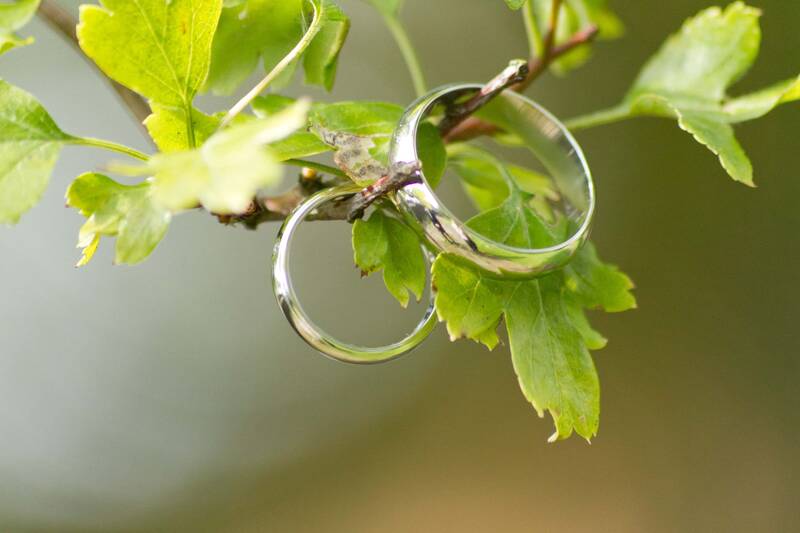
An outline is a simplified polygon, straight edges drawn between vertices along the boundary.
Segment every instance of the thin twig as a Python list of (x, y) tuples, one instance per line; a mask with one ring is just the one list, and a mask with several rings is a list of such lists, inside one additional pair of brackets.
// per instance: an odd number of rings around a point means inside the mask
[(547, 33), (545, 34), (542, 57), (547, 57), (551, 52), (555, 42), (563, 0), (551, 0), (551, 7)]
[(477, 93), (464, 103), (459, 105), (454, 105), (447, 109), (444, 117), (438, 126), (441, 136), (445, 139), (451, 131), (507, 88), (524, 81), (529, 73), (529, 66), (525, 60), (515, 60), (510, 62), (509, 66), (487, 84)]
[(546, 53), (530, 62), (529, 66), (530, 70), (528, 76), (518, 85), (514, 87), (515, 92), (522, 92), (528, 88), (537, 78), (541, 76), (554, 61), (575, 49), (594, 40), (600, 31), (596, 25), (591, 25), (576, 33), (566, 42), (558, 46), (554, 46), (550, 48), (545, 47)]
[[(376, 201), (388, 194), (420, 179), (418, 162), (403, 165), (351, 197), (323, 205), (307, 217), (307, 221), (342, 220), (352, 222), (362, 217), (366, 209)], [(220, 217), (221, 222), (228, 224), (240, 224), (250, 229), (256, 229), (261, 223), (283, 221), (297, 206), (309, 196), (327, 187), (343, 183), (340, 178), (326, 179), (315, 172), (308, 174), (302, 174), (297, 185), (282, 195), (258, 199), (245, 214), (236, 216)]]
[(358, 219), (362, 218), (367, 208), (372, 204), (382, 197), (390, 193), (398, 190), (412, 183), (417, 183), (421, 181), (421, 166), (419, 162), (404, 163), (397, 167), (391, 169), (388, 175), (377, 180), (354, 196), (349, 202), (350, 206), (347, 216), (348, 222), (353, 222)]
[[(554, 61), (575, 49), (594, 40), (598, 33), (598, 28), (592, 25), (575, 34), (566, 42), (557, 46), (553, 46), (551, 50), (529, 62), (529, 72), (525, 80), (512, 87), (515, 91), (520, 92), (528, 88), (537, 78), (543, 74)], [(498, 131), (498, 127), (474, 117), (470, 117), (462, 122), (458, 127), (452, 129), (444, 139), (449, 143), (467, 141), (481, 136), (494, 134)]]
[[(77, 20), (54, 0), (42, 0), (37, 14), (65, 38), (84, 56), (80, 48), (76, 30)], [(100, 73), (108, 80), (115, 92), (138, 122), (144, 131), (143, 122), (151, 113), (149, 106), (140, 95), (109, 78), (101, 70)], [(95, 68), (98, 66), (92, 63)]]
[(393, 37), (398, 47), (405, 62), (412, 80), (415, 92), (418, 97), (423, 96), (427, 91), (427, 86), (425, 77), (420, 60), (412, 43), (405, 29), (399, 20), (394, 16), (386, 14), (383, 18), (386, 25)]

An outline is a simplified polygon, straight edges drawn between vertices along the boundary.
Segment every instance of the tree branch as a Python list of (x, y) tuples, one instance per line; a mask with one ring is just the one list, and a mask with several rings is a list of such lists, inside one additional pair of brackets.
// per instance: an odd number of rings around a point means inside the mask
[(445, 139), (455, 128), (506, 89), (517, 84), (524, 82), (529, 74), (529, 65), (523, 60), (515, 60), (505, 69), (465, 103), (451, 106), (446, 110), (445, 115), (438, 127), (441, 135)]
[[(42, 0), (38, 12), (39, 16), (72, 44), (75, 49), (81, 52), (81, 56), (85, 57), (80, 48), (76, 31), (77, 20), (54, 0)], [(142, 123), (151, 113), (149, 106), (141, 96), (111, 79), (98, 69), (101, 75), (108, 80), (113, 89), (125, 106), (136, 119), (144, 130)], [(97, 67), (93, 62), (92, 64), (96, 69)]]
[[(228, 224), (240, 224), (250, 229), (256, 229), (261, 223), (282, 221), (301, 203), (309, 196), (325, 188), (337, 185), (345, 182), (340, 178), (328, 179), (311, 169), (304, 169), (296, 186), (281, 195), (257, 199), (246, 213), (240, 215), (219, 217), (221, 222)], [(307, 221), (336, 220), (345, 220), (351, 222), (362, 217), (366, 209), (376, 201), (388, 194), (420, 179), (419, 174), (420, 168), (418, 163), (405, 164), (349, 198), (326, 204), (307, 217)]]

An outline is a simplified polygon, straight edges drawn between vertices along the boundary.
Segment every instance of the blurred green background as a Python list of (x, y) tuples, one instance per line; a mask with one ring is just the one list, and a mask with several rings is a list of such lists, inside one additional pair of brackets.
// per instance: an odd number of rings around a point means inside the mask
[[(677, 531), (784, 532), (800, 530), (800, 391), (799, 271), (800, 106), (790, 105), (737, 131), (755, 164), (758, 190), (732, 183), (713, 156), (667, 120), (643, 119), (579, 133), (596, 177), (601, 205), (593, 236), (604, 258), (620, 265), (638, 284), (639, 311), (591, 317), (612, 342), (595, 356), (602, 382), (602, 430), (590, 446), (578, 438), (547, 445), (552, 421), (538, 419), (519, 391), (506, 348), (490, 353), (468, 342), (450, 344), (442, 330), (410, 356), (385, 366), (357, 369), (318, 357), (295, 336), (279, 313), (269, 289), (268, 261), (277, 226), (253, 232), (223, 227), (199, 213), (180, 216), (153, 257), (139, 268), (112, 268), (109, 242), (88, 269), (74, 270), (79, 215), (63, 207), (63, 193), (71, 177), (106, 163), (106, 154), (71, 148), (60, 161), (46, 199), (15, 228), (0, 228), (2, 296), (0, 300), (0, 531), (440, 532), (445, 531), (673, 532)], [(488, 79), (511, 59), (526, 54), (522, 22), (498, 0), (408, 0), (404, 15), (431, 84)], [(295, 247), (296, 278), (307, 306), (327, 328), (361, 341), (389, 340), (414, 323), (422, 308), (400, 311), (376, 280), (361, 281), (353, 270), (346, 224), (310, 224)], [(95, 72), (40, 21), (29, 27), (39, 43), (0, 58), (0, 76), (36, 94), (67, 131), (112, 139), (147, 150), (147, 142)], [(549, 76), (536, 83), (530, 94), (562, 118), (616, 104), (646, 58), (684, 19), (709, 3), (705, 1), (640, 2), (612, 1), (628, 27), (624, 40), (599, 45), (593, 62), (563, 80)], [(297, 86), (288, 92), (332, 99), (383, 99), (405, 104), (414, 96), (399, 55), (376, 15), (357, 0), (340, 0), (354, 23), (332, 96)], [(761, 60), (736, 90), (754, 89), (800, 72), (800, 3), (795, 0), (751, 1), (764, 10)], [(226, 102), (206, 97), (202, 106), (212, 110)]]

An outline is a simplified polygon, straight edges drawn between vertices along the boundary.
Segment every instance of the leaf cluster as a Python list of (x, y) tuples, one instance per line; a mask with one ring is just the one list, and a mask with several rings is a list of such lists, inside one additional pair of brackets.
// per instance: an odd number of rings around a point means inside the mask
[[(265, 190), (279, 184), (287, 166), (305, 166), (366, 186), (387, 175), (387, 146), (404, 107), (387, 102), (312, 102), (279, 94), (301, 69), (306, 83), (332, 89), (340, 57), (350, 26), (348, 16), (331, 0), (103, 0), (81, 6), (77, 33), (81, 49), (107, 77), (143, 96), (152, 111), (144, 123), (158, 152), (147, 155), (114, 142), (63, 132), (34, 96), (0, 79), (0, 223), (16, 223), (42, 196), (61, 150), (66, 146), (85, 146), (109, 150), (131, 159), (107, 166), (120, 180), (91, 171), (76, 178), (66, 192), (67, 203), (85, 217), (77, 242), (84, 251), (78, 265), (89, 264), (103, 238), (116, 238), (116, 264), (136, 264), (148, 258), (162, 240), (175, 216), (198, 208), (225, 217), (243, 216), (269, 204), (261, 199)], [(635, 308), (632, 281), (614, 266), (603, 262), (589, 243), (567, 267), (532, 281), (498, 280), (447, 254), (440, 254), (428, 269), (420, 238), (388, 203), (379, 201), (369, 215), (352, 226), (354, 261), (364, 275), (381, 272), (388, 291), (404, 306), (423, 295), (429, 270), (438, 314), (453, 340), (467, 338), (493, 349), (501, 342), (499, 328), (504, 325), (521, 390), (540, 415), (552, 414), (558, 440), (576, 433), (590, 440), (598, 431), (600, 405), (599, 380), (590, 352), (603, 347), (607, 341), (589, 325), (587, 310), (617, 312)], [(689, 19), (646, 64), (619, 106), (570, 121), (575, 130), (639, 116), (670, 118), (718, 156), (733, 179), (752, 186), (754, 169), (734, 135), (733, 125), (761, 117), (779, 105), (800, 99), (800, 78), (790, 79), (745, 96), (729, 96), (728, 91), (754, 64), (760, 43), (759, 11), (738, 1), (725, 8), (710, 8)], [(546, 247), (564, 239), (572, 229), (557, 187), (546, 173), (504, 162), (476, 143), (444, 144), (434, 120), (419, 131), (420, 154), (427, 179), (435, 186), (448, 168), (452, 168), (479, 213), (467, 223), (485, 236), (516, 247)], [(521, 11), (532, 58), (547, 56), (550, 47), (569, 42), (575, 33), (593, 24), (604, 38), (620, 38), (624, 26), (605, 0), (504, 0), (509, 8)], [(379, 12), (403, 53), (418, 93), (426, 89), (421, 64), (400, 21), (401, 0), (364, 0)], [(39, 0), (17, 0), (0, 5), (0, 54), (31, 42), (17, 33), (38, 9)], [(203, 92), (231, 95), (256, 73), (265, 78), (231, 109), (209, 114), (196, 107), (196, 97)], [(586, 44), (550, 64), (551, 71), (562, 75), (588, 61), (592, 47)], [(508, 129), (497, 141), (513, 142), (513, 132)]]

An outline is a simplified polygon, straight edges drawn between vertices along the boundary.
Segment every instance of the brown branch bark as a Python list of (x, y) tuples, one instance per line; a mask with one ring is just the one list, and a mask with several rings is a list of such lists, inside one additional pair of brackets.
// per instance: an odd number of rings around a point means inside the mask
[[(325, 188), (342, 183), (340, 179), (328, 181), (315, 172), (304, 171), (297, 186), (280, 195), (258, 199), (245, 214), (234, 216), (220, 217), (220, 221), (227, 224), (240, 224), (250, 229), (255, 229), (262, 223), (284, 220), (293, 210), (298, 205), (309, 196)], [(344, 220), (352, 222), (362, 217), (367, 208), (390, 192), (397, 190), (412, 182), (418, 181), (420, 168), (418, 163), (398, 167), (384, 177), (349, 198), (323, 205), (316, 211), (305, 219), (309, 221), (332, 220)]]
[[(77, 21), (72, 15), (58, 4), (56, 0), (42, 0), (37, 14), (54, 29), (70, 42), (70, 44), (84, 56), (80, 48), (76, 31)], [(141, 96), (111, 79), (100, 71), (104, 78), (108, 80), (117, 95), (125, 106), (136, 119), (143, 128), (142, 123), (151, 113), (149, 106)], [(97, 65), (92, 64), (96, 69)]]
[(529, 74), (529, 64), (523, 60), (514, 60), (497, 76), (484, 86), (482, 90), (477, 93), (466, 102), (459, 105), (454, 105), (447, 109), (444, 117), (438, 126), (441, 136), (446, 139), (450, 132), (507, 88), (514, 86), (525, 81)]

